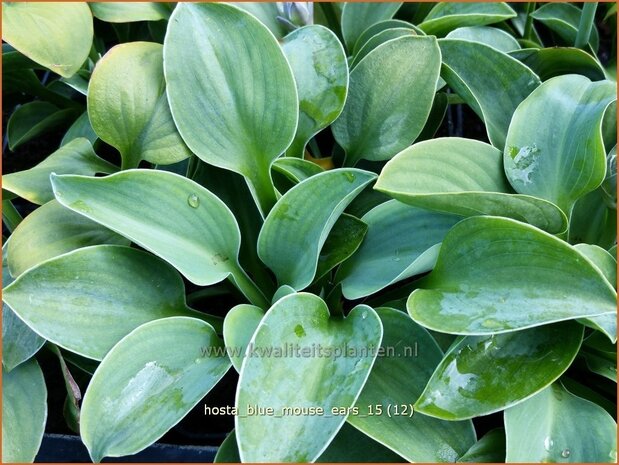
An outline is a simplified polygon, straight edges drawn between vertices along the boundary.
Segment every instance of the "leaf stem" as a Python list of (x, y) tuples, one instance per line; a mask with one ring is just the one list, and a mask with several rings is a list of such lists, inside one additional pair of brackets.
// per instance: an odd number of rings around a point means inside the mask
[(533, 11), (535, 10), (536, 4), (535, 2), (530, 2), (527, 4), (526, 15), (526, 20), (523, 33), (523, 38), (529, 40), (531, 36), (532, 32), (533, 17), (532, 16)]
[(22, 220), (23, 219), (15, 207), (10, 200), (2, 200), (2, 215), (3, 221), (9, 231), (12, 233)]
[(252, 176), (247, 176), (249, 186), (253, 196), (263, 216), (265, 218), (278, 200), (276, 191), (271, 178), (270, 171), (270, 164), (265, 168), (257, 166)]
[(229, 278), (234, 285), (243, 293), (250, 303), (266, 310), (270, 307), (270, 302), (256, 284), (251, 279), (239, 265), (238, 267), (231, 272)]
[(585, 2), (583, 6), (574, 47), (582, 49), (588, 44), (594, 20), (597, 7), (597, 2)]

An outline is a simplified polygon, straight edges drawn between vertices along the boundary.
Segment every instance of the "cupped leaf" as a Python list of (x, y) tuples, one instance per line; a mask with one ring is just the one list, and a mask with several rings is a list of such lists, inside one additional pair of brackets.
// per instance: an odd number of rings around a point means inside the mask
[(383, 3), (371, 2), (350, 2), (343, 5), (341, 17), (341, 24), (342, 34), (347, 48), (351, 52), (358, 39), (365, 30), (380, 21), (391, 19), (395, 14), (402, 4), (402, 2), (387, 2)]
[(84, 138), (78, 138), (61, 147), (50, 155), (43, 161), (31, 169), (2, 176), (2, 188), (19, 196), (33, 203), (41, 205), (54, 199), (50, 177), (50, 173), (63, 174), (79, 174), (91, 176), (97, 173), (115, 173), (118, 168), (97, 156), (88, 140)]
[(596, 463), (617, 462), (617, 425), (611, 416), (601, 407), (589, 401), (576, 396), (567, 391), (560, 383), (555, 383), (524, 402), (505, 411), (505, 427), (507, 438), (507, 462), (565, 462)]
[(443, 39), (439, 41), (443, 63), (440, 75), (447, 83), (475, 112), (485, 123), (489, 139), (494, 146), (503, 150), (510, 121), (518, 105), (535, 89), (540, 85), (540, 80), (529, 68), (510, 56), (490, 46), (481, 43), (458, 39)]
[(570, 243), (586, 243), (598, 245), (604, 248), (611, 247), (617, 241), (617, 210), (609, 207), (604, 198), (605, 195), (601, 187), (580, 198), (575, 202), (569, 222), (568, 239)]
[(366, 56), (373, 50), (379, 46), (390, 40), (396, 39), (400, 37), (417, 35), (416, 31), (410, 28), (403, 27), (405, 28), (393, 28), (387, 29), (378, 33), (369, 39), (354, 56), (351, 62), (351, 68), (353, 68)]
[(598, 61), (588, 53), (580, 49), (568, 47), (553, 47), (549, 48), (533, 49), (532, 48), (517, 50), (510, 53), (511, 56), (517, 59), (527, 66), (538, 75), (541, 80), (545, 81), (553, 77), (566, 74), (580, 74), (594, 81), (604, 80), (606, 78), (604, 70)]
[[(470, 448), (475, 441), (475, 433), (471, 421), (448, 422), (412, 413), (412, 405), (422, 392), (435, 369), (441, 361), (443, 353), (427, 331), (414, 323), (405, 313), (389, 308), (380, 308), (376, 311), (382, 322), (384, 334), (381, 346), (383, 354), (378, 356), (367, 381), (357, 401), (359, 411), (358, 415), (349, 415), (348, 422), (363, 432), (411, 462), (453, 462)], [(411, 409), (410, 414), (394, 415), (392, 411), (394, 406)], [(379, 415), (377, 410), (379, 405), (382, 410)], [(418, 357), (418, 352), (424, 355)]]
[(88, 113), (93, 129), (101, 139), (118, 149), (122, 156), (123, 169), (136, 167), (141, 159), (156, 163), (173, 163), (186, 158), (191, 155), (177, 131), (172, 118), (164, 90), (165, 86), (163, 71), (163, 48), (161, 44), (146, 42), (132, 42), (115, 46), (98, 62), (91, 78), (88, 90)]
[(266, 218), (258, 239), (258, 253), (261, 259), (276, 275), (279, 285), (287, 284), (297, 290), (307, 287), (312, 281), (315, 275), (321, 249), (324, 244), (331, 229), (348, 204), (377, 176), (372, 173), (356, 169), (336, 169), (312, 176), (289, 190), (277, 203)]
[(184, 316), (203, 317), (214, 324), (218, 322), (217, 318), (196, 312), (186, 306), (183, 281), (171, 266), (150, 254), (124, 246), (100, 245), (80, 249), (44, 262), (24, 273), (3, 291), (3, 299), (27, 325), (45, 338), (66, 349), (89, 358), (100, 360), (119, 340), (141, 324), (152, 320), (179, 315)]
[(510, 34), (498, 28), (482, 26), (473, 26), (471, 27), (461, 27), (453, 30), (445, 37), (448, 39), (457, 39), (478, 42), (494, 48), (502, 52), (507, 53), (521, 48), (517, 40)]
[(168, 19), (170, 15), (170, 9), (165, 3), (151, 2), (116, 2), (112, 3), (106, 2), (90, 2), (89, 5), (94, 17), (103, 21), (114, 23), (123, 23), (139, 21), (155, 21)]
[[(548, 3), (543, 5), (531, 13), (531, 17), (545, 25), (559, 36), (568, 45), (573, 45), (576, 39), (580, 22), (580, 18), (582, 13), (581, 9), (574, 5), (566, 2), (567, 3)], [(592, 51), (597, 51), (599, 44), (599, 34), (595, 25), (592, 26), (589, 42)]]
[(74, 109), (61, 109), (50, 103), (43, 101), (31, 101), (17, 108), (11, 115), (7, 124), (7, 134), (10, 150), (14, 150), (24, 143), (64, 125), (68, 126), (77, 115)]
[(2, 15), (2, 39), (29, 58), (64, 77), (70, 77), (79, 69), (88, 56), (93, 40), (93, 19), (86, 2), (63, 3), (59, 2), (40, 3), (36, 2), (3, 2)]
[(265, 313), (261, 308), (247, 304), (241, 304), (232, 308), (226, 315), (223, 326), (223, 336), (227, 351), (233, 365), (237, 372), (240, 372), (247, 347), (254, 333)]
[(563, 322), (522, 331), (488, 336), (471, 336), (460, 339), (447, 353), (414, 406), (418, 413), (448, 420), (466, 419), (499, 411), (523, 401), (551, 384), (570, 366), (581, 345), (584, 327), (574, 322)]
[(291, 181), (296, 184), (316, 174), (318, 174), (324, 171), (318, 164), (305, 160), (289, 157), (276, 159), (272, 166), (272, 169), (282, 174)]
[(502, 428), (495, 428), (487, 433), (476, 442), (463, 456), (458, 459), (458, 462), (471, 463), (500, 463), (505, 462), (506, 448), (505, 430)]
[(53, 200), (39, 208), (25, 218), (14, 231), (8, 244), (8, 265), (12, 276), (17, 277), (28, 269), (42, 262), (79, 248), (95, 245), (106, 244), (129, 245), (129, 240), (94, 222), (62, 206), (57, 201)]
[[(28, 360), (43, 346), (46, 341), (33, 331), (12, 311), (10, 307), (3, 302), (2, 305), (2, 364), (4, 369), (9, 372), (19, 365)], [(9, 271), (7, 260), (7, 253), (8, 245), (12, 239), (9, 239), (4, 245), (2, 249), (2, 284), (3, 290), (14, 281)]]
[(418, 33), (423, 34), (416, 26), (406, 21), (395, 19), (390, 19), (386, 20), (380, 21), (370, 26), (361, 33), (355, 44), (352, 53), (353, 58), (365, 44), (374, 36), (385, 30), (395, 28), (408, 28)]
[(505, 145), (504, 158), (505, 171), (510, 182), (517, 192), (546, 199), (554, 203), (569, 215), (576, 200), (599, 186), (604, 179), (606, 170), (606, 155), (601, 132), (602, 119), (607, 108), (617, 98), (615, 84), (608, 81), (592, 82), (586, 77), (578, 75), (566, 75), (553, 78), (545, 82), (521, 103), (513, 115)]
[(345, 53), (336, 35), (328, 29), (319, 25), (311, 25), (294, 30), (282, 40), (282, 49), (292, 69), (296, 83), (299, 101), (299, 119), (294, 139), (286, 152), (288, 156), (303, 158), (305, 147), (310, 138), (333, 122), (339, 115), (343, 109), (347, 94), (348, 82), (348, 67)]
[(431, 270), (435, 263), (438, 252), (438, 245), (449, 229), (461, 219), (457, 216), (432, 212), (408, 206), (393, 200), (377, 206), (363, 216), (361, 220), (368, 225), (368, 232), (363, 242), (355, 254), (340, 266), (336, 275), (336, 281), (341, 282), (344, 296), (351, 300), (370, 295), (394, 283), (415, 275)]
[(277, 199), (270, 175), (270, 163), (286, 150), (293, 140), (297, 127), (299, 108), (295, 82), (292, 71), (277, 41), (270, 31), (253, 16), (231, 5), (212, 3), (181, 3), (176, 8), (171, 18), (164, 45), (164, 64), (168, 95), (173, 117), (180, 134), (193, 153), (208, 163), (237, 172), (245, 176), (265, 216)]
[(431, 34), (440, 37), (457, 28), (469, 26), (482, 26), (500, 22), (517, 16), (516, 12), (506, 3), (492, 2), (485, 3), (439, 2), (430, 11), (421, 24), (419, 24), (419, 28), (427, 34)]
[(569, 244), (536, 228), (510, 219), (493, 217), (473, 217), (461, 221), (445, 237), (434, 270), (409, 297), (407, 307), (413, 319), (424, 326), (437, 331), (455, 334), (477, 335), (502, 333), (546, 324), (557, 321), (616, 313), (616, 292), (596, 267)]
[(183, 418), (213, 387), (230, 368), (230, 360), (224, 356), (217, 356), (207, 352), (222, 348), (223, 344), (211, 326), (199, 319), (183, 317), (172, 317), (144, 324), (123, 338), (107, 355), (97, 369), (86, 391), (82, 406), (80, 426), (80, 435), (94, 462), (98, 462), (104, 457), (114, 457), (134, 454), (152, 444)]
[(2, 463), (29, 463), (33, 462), (41, 444), (47, 418), (47, 391), (42, 371), (34, 358), (9, 372), (2, 370)]
[(169, 172), (150, 170), (128, 170), (103, 178), (96, 178), (81, 176), (51, 176), (56, 197), (61, 204), (115, 231), (159, 256), (174, 266), (189, 280), (195, 284), (204, 286), (217, 283), (229, 276), (237, 284), (250, 293), (252, 300), (265, 305), (264, 298), (247, 277), (238, 264), (240, 234), (237, 222), (227, 206), (211, 192), (191, 180)]
[(558, 207), (547, 201), (530, 196), (513, 194), (505, 176), (502, 164), (502, 153), (497, 149), (480, 141), (458, 138), (439, 138), (418, 143), (402, 151), (386, 164), (382, 171), (374, 188), (402, 202), (422, 208), (465, 216), (489, 215), (504, 216), (527, 222), (550, 232), (557, 233), (565, 231), (567, 224), (567, 217)]
[[(239, 410), (235, 423), (241, 461), (254, 462), (314, 462), (327, 447), (341, 428), (365, 383), (374, 362), (382, 336), (381, 320), (369, 306), (356, 306), (345, 319), (330, 317), (326, 304), (318, 297), (310, 294), (300, 293), (289, 295), (281, 299), (265, 314), (250, 343), (254, 354), (244, 359), (237, 390), (236, 405)], [(323, 408), (323, 414), (290, 414), (286, 408)], [(249, 406), (274, 409), (272, 415), (249, 415)], [(301, 355), (313, 347), (322, 353), (307, 357)], [(299, 355), (290, 352), (289, 347), (298, 347)]]
[(441, 56), (435, 37), (407, 36), (391, 40), (379, 46), (358, 63), (350, 75), (349, 93), (343, 112), (332, 126), (333, 133), (337, 142), (346, 150), (346, 164), (353, 167), (360, 159), (375, 160), (386, 160), (412, 143), (422, 131), (431, 109), (439, 73)]

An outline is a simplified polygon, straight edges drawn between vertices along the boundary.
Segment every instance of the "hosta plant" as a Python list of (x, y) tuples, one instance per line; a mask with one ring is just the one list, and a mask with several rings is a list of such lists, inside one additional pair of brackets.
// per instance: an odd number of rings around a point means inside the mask
[(615, 4), (530, 3), (4, 3), (2, 9), (4, 114), (3, 237), (2, 458), (9, 462), (33, 461), (45, 433), (78, 434), (93, 461), (136, 454), (157, 442), (218, 446), (217, 462), (616, 462), (616, 159)]

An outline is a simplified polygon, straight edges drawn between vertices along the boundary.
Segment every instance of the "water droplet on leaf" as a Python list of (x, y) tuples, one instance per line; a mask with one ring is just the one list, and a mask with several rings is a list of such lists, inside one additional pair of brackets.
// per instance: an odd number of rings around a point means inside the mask
[(561, 456), (564, 458), (568, 458), (571, 454), (571, 453), (570, 449), (565, 449), (561, 452)]
[(346, 172), (344, 173), (347, 180), (352, 183), (355, 179), (355, 175), (354, 174), (349, 172)]
[(544, 447), (546, 451), (550, 451), (553, 447), (554, 446), (554, 442), (550, 437), (546, 437), (544, 441)]
[(193, 208), (198, 208), (200, 201), (199, 197), (195, 194), (190, 194), (187, 200), (187, 201), (190, 207), (191, 206)]

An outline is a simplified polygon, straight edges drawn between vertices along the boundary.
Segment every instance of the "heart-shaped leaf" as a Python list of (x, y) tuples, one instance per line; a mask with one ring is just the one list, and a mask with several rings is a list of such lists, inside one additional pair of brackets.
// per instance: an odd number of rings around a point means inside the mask
[(509, 6), (505, 3), (493, 2), (482, 3), (444, 2), (439, 2), (431, 10), (419, 26), (426, 34), (431, 34), (440, 37), (457, 28), (468, 26), (481, 26), (500, 22), (516, 16), (516, 12)]
[(32, 463), (40, 447), (47, 418), (47, 391), (42, 371), (34, 358), (9, 372), (2, 370), (2, 463)]
[(439, 73), (441, 56), (435, 37), (407, 36), (391, 40), (379, 46), (358, 63), (350, 75), (349, 93), (343, 112), (331, 127), (336, 141), (346, 150), (346, 164), (353, 167), (360, 159), (377, 160), (386, 160), (412, 143), (422, 131), (431, 109)]
[(375, 179), (376, 174), (356, 169), (338, 169), (325, 172), (311, 177), (292, 188), (281, 198), (266, 218), (258, 239), (258, 253), (261, 259), (276, 275), (279, 285), (287, 284), (297, 290), (307, 287), (312, 281), (315, 275), (321, 249), (324, 244), (331, 229), (339, 216), (356, 195)]
[(293, 71), (296, 83), (299, 101), (299, 121), (294, 139), (286, 152), (288, 156), (303, 158), (305, 147), (310, 138), (333, 122), (339, 115), (343, 109), (347, 94), (348, 82), (348, 67), (345, 53), (336, 35), (328, 29), (319, 25), (311, 25), (294, 30), (282, 40), (282, 49)]
[(121, 154), (123, 169), (136, 167), (142, 158), (153, 163), (166, 164), (177, 162), (191, 155), (177, 131), (172, 118), (164, 90), (165, 86), (163, 71), (163, 48), (161, 44), (146, 42), (131, 42), (113, 47), (97, 64), (91, 78), (88, 90), (88, 113), (93, 129), (102, 140), (117, 148)]
[[(489, 336), (471, 336), (460, 339), (447, 353), (435, 371), (415, 406), (418, 413), (448, 420), (466, 419), (499, 411), (524, 400), (550, 385), (570, 366), (582, 343), (583, 327), (575, 322), (563, 322), (522, 331)], [(497, 376), (497, 366), (501, 371), (501, 376)]]
[(588, 78), (578, 75), (566, 75), (553, 78), (545, 82), (521, 104), (513, 115), (505, 145), (504, 157), (505, 171), (510, 182), (516, 191), (546, 199), (554, 203), (569, 215), (576, 200), (600, 185), (604, 179), (606, 170), (606, 155), (601, 132), (602, 119), (607, 108), (616, 98), (616, 86), (609, 81), (591, 82)]
[(78, 138), (61, 147), (36, 166), (30, 169), (2, 176), (2, 188), (19, 196), (33, 203), (41, 205), (54, 199), (50, 178), (50, 173), (65, 174), (74, 174), (93, 175), (97, 173), (111, 173), (116, 172), (118, 168), (97, 156), (93, 150), (90, 142), (83, 138)]
[[(382, 336), (382, 328), (379, 318), (369, 306), (358, 306), (344, 319), (330, 317), (326, 304), (318, 297), (311, 294), (300, 293), (286, 296), (277, 302), (265, 315), (250, 342), (252, 353), (245, 358), (241, 371), (236, 400), (239, 415), (234, 417), (241, 461), (253, 462), (314, 462), (327, 447), (342, 426), (355, 402), (371, 370)], [(287, 414), (289, 408), (323, 408), (323, 414)], [(250, 415), (249, 407), (273, 408), (273, 415)], [(320, 356), (300, 356), (313, 348), (322, 347)], [(300, 351), (298, 356), (288, 350), (296, 346)]]
[(270, 166), (273, 160), (282, 154), (292, 142), (297, 127), (299, 107), (295, 82), (291, 68), (273, 34), (253, 16), (231, 5), (214, 3), (181, 3), (174, 9), (164, 44), (164, 63), (168, 97), (176, 126), (187, 145), (197, 156), (208, 163), (237, 172), (245, 176), (262, 211), (266, 215), (277, 199), (270, 175)]
[(249, 279), (238, 263), (240, 240), (239, 228), (233, 215), (225, 204), (209, 191), (191, 180), (169, 172), (150, 170), (128, 170), (103, 178), (96, 178), (80, 176), (51, 176), (56, 197), (61, 204), (117, 232), (159, 256), (173, 265), (194, 284), (206, 286), (217, 283), (229, 276), (255, 304), (267, 307), (266, 299)]
[(221, 348), (223, 344), (211, 326), (201, 320), (183, 317), (173, 317), (147, 323), (139, 327), (124, 338), (109, 352), (97, 369), (89, 384), (83, 400), (80, 425), (80, 435), (94, 462), (98, 462), (104, 457), (114, 457), (134, 454), (152, 444), (176, 424), (204, 397), (229, 369), (231, 363), (227, 357), (207, 354), (207, 349)]
[(233, 365), (237, 372), (240, 372), (247, 347), (254, 333), (265, 313), (261, 308), (243, 303), (232, 308), (226, 315), (223, 326), (223, 336), (228, 353)]
[(489, 139), (494, 146), (503, 150), (510, 121), (518, 105), (535, 89), (540, 85), (540, 80), (529, 68), (510, 56), (490, 46), (480, 43), (457, 39), (443, 39), (439, 41), (443, 63), (440, 75), (447, 83), (476, 113), (485, 123)]
[(542, 82), (556, 76), (567, 74), (580, 74), (594, 81), (603, 80), (606, 78), (604, 70), (598, 61), (585, 51), (576, 48), (564, 47), (548, 47), (550, 48), (534, 49), (530, 48), (511, 52), (510, 55), (523, 63), (539, 76)]
[(473, 217), (461, 221), (445, 237), (434, 270), (409, 297), (407, 307), (413, 319), (424, 326), (442, 332), (473, 335), (502, 333), (546, 324), (557, 321), (616, 313), (616, 292), (595, 266), (570, 245), (531, 226), (509, 219), (493, 217)]
[(442, 239), (449, 229), (461, 219), (457, 216), (430, 212), (405, 205), (394, 200), (378, 205), (361, 218), (368, 226), (368, 232), (358, 251), (337, 270), (336, 281), (342, 282), (342, 291), (346, 298), (352, 300), (370, 295), (394, 283), (415, 275), (431, 270), (435, 263), (438, 251), (436, 246)]
[(610, 414), (594, 403), (571, 394), (559, 383), (555, 383), (524, 402), (505, 411), (505, 428), (507, 436), (507, 462), (569, 462), (594, 463), (617, 462), (617, 425)]
[(17, 277), (28, 269), (44, 261), (82, 247), (101, 244), (129, 245), (129, 240), (94, 222), (62, 206), (57, 201), (52, 200), (26, 217), (14, 231), (8, 244), (8, 265), (12, 276)]
[(507, 53), (521, 48), (517, 40), (510, 34), (500, 29), (494, 27), (478, 26), (473, 26), (469, 27), (460, 27), (450, 32), (446, 37), (448, 39), (457, 39), (478, 42), (492, 47), (502, 52)]
[(34, 2), (3, 2), (2, 23), (2, 39), (29, 58), (64, 77), (70, 77), (79, 69), (88, 56), (93, 40), (93, 19), (86, 2), (61, 3), (57, 2), (42, 3)]
[(350, 2), (343, 5), (341, 16), (341, 24), (342, 34), (346, 45), (349, 51), (352, 51), (358, 39), (364, 31), (379, 21), (391, 19), (395, 14), (402, 4), (402, 2), (387, 2), (383, 3), (373, 2)]
[[(31, 358), (44, 344), (46, 341), (33, 331), (3, 302), (2, 305), (2, 364), (4, 369), (9, 372), (19, 365)], [(7, 261), (7, 249), (12, 239), (9, 239), (4, 245), (2, 249), (2, 284), (3, 290), (15, 280), (10, 274)]]
[[(435, 369), (442, 359), (442, 352), (434, 340), (425, 330), (414, 323), (405, 313), (389, 308), (380, 308), (376, 311), (382, 322), (384, 334), (381, 346), (384, 354), (378, 357), (367, 381), (357, 401), (360, 414), (349, 416), (348, 422), (363, 432), (411, 462), (453, 462), (471, 447), (475, 440), (475, 434), (472, 422), (447, 422), (421, 415), (409, 414), (392, 415), (393, 407), (401, 409), (405, 406), (412, 410), (412, 404), (422, 392)], [(377, 411), (379, 405), (382, 411), (379, 415)], [(418, 357), (418, 352), (424, 355)]]
[(501, 152), (492, 146), (476, 140), (456, 138), (439, 138), (418, 143), (400, 153), (385, 165), (374, 188), (405, 203), (422, 208), (465, 216), (490, 215), (505, 216), (527, 222), (553, 233), (563, 232), (567, 226), (567, 220), (564, 213), (556, 206), (547, 201), (530, 196), (513, 194), (503, 170)]
[(216, 325), (220, 319), (193, 311), (186, 306), (183, 282), (174, 269), (161, 260), (145, 252), (123, 246), (101, 245), (77, 250), (42, 263), (23, 274), (4, 290), (3, 299), (15, 312), (25, 322), (40, 335), (60, 346), (86, 357), (99, 360), (123, 337), (139, 325), (152, 320), (177, 315), (204, 318)]
[(156, 21), (168, 19), (170, 15), (171, 10), (165, 3), (153, 2), (116, 2), (112, 4), (108, 2), (90, 2), (89, 5), (92, 11), (94, 17), (103, 21), (114, 23), (123, 23), (139, 21)]

